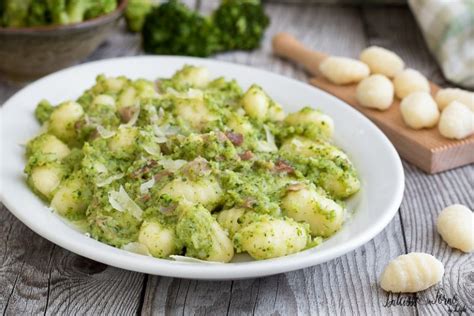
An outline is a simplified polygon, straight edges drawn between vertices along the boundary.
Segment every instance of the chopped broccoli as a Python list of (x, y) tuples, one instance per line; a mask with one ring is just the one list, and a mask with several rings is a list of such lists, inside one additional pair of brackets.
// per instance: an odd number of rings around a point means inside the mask
[(38, 121), (42, 124), (44, 124), (49, 118), (54, 109), (54, 108), (51, 104), (51, 103), (46, 100), (41, 100), (38, 104), (35, 110), (35, 115)]
[(203, 17), (183, 4), (176, 0), (172, 0), (153, 9), (147, 17), (142, 32), (145, 51), (149, 53), (198, 56), (205, 57), (221, 50), (219, 39), (219, 32), (210, 19)]
[(153, 7), (153, 0), (129, 0), (127, 6), (125, 13), (125, 17), (127, 22), (128, 29), (133, 32), (139, 32), (142, 28), (146, 17)]
[(224, 0), (214, 13), (214, 22), (221, 33), (221, 40), (223, 44), (227, 49), (232, 50), (236, 49), (249, 50), (259, 47), (262, 38), (265, 30), (269, 23), (269, 18), (265, 13), (262, 5), (259, 0)]

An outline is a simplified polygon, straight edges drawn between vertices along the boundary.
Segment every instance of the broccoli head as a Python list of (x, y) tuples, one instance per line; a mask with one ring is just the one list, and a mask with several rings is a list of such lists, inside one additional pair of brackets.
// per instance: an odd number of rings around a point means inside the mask
[(129, 0), (127, 6), (125, 13), (125, 17), (127, 22), (128, 29), (133, 32), (139, 32), (142, 28), (146, 17), (148, 13), (152, 10), (153, 6), (153, 0)]
[(172, 0), (153, 9), (146, 18), (142, 31), (144, 48), (147, 53), (198, 56), (203, 57), (208, 56), (221, 50), (218, 30), (209, 18), (205, 18), (189, 8), (185, 5), (176, 0)]
[(81, 22), (85, 20), (94, 18), (114, 11), (117, 5), (117, 0), (67, 0), (67, 11), (69, 18), (70, 23), (74, 23)]
[(56, 24), (66, 24), (80, 22), (111, 12), (117, 8), (117, 0), (0, 0), (0, 26), (11, 27), (19, 27), (43, 25)]
[(266, 15), (263, 7), (259, 0), (223, 0), (221, 4), (213, 14), (214, 23), (221, 33), (221, 39), (223, 46), (230, 50), (236, 49), (251, 50), (259, 47), (264, 32), (270, 21), (268, 16)]

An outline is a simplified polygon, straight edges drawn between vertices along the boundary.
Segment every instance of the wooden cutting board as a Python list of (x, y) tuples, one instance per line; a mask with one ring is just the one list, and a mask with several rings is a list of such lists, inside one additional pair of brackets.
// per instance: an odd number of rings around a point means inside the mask
[[(356, 84), (342, 86), (333, 84), (319, 74), (319, 63), (329, 55), (308, 49), (291, 36), (285, 33), (280, 33), (273, 38), (273, 49), (275, 54), (303, 65), (315, 78), (310, 79), (311, 84), (341, 99), (362, 113), (374, 122), (385, 134), (391, 141), (402, 158), (431, 174), (474, 163), (474, 135), (462, 140), (450, 140), (443, 137), (436, 127), (430, 129), (414, 130), (409, 128), (404, 124), (399, 107), (401, 102), (397, 98), (387, 111), (380, 111), (363, 107), (359, 105), (356, 99)], [(440, 88), (435, 84), (430, 82), (433, 96)]]

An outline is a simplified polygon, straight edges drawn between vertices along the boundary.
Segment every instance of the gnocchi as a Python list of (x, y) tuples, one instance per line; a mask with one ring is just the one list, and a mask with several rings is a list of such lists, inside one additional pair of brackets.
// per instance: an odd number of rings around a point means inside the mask
[(356, 92), (356, 97), (359, 104), (363, 106), (380, 110), (385, 110), (389, 108), (393, 102), (394, 94), (394, 88), (392, 82), (388, 78), (383, 75), (376, 74), (364, 79), (358, 84)]
[(363, 50), (360, 55), (360, 60), (369, 66), (370, 70), (372, 74), (380, 74), (390, 78), (392, 78), (398, 73), (403, 70), (405, 65), (402, 59), (398, 55), (391, 51), (387, 49), (380, 47), (376, 46), (372, 46)]
[(254, 259), (266, 259), (284, 256), (303, 250), (306, 247), (309, 235), (304, 226), (290, 220), (286, 220), (278, 219), (263, 215), (254, 220), (247, 226), (239, 230), (234, 237), (234, 242), (239, 250), (248, 252)]
[(454, 204), (442, 210), (438, 217), (436, 225), (438, 232), (446, 243), (451, 247), (458, 249), (464, 252), (469, 253), (474, 250), (474, 216), (472, 211), (464, 205)]
[(407, 126), (414, 129), (431, 128), (437, 124), (440, 116), (438, 108), (436, 104), (431, 95), (425, 92), (414, 92), (403, 99), (400, 105), (401, 114), (403, 119)]
[(70, 154), (70, 150), (69, 147), (53, 135), (49, 134), (42, 134), (29, 142), (27, 146), (27, 156), (31, 156), (33, 153), (47, 156), (54, 160), (56, 159), (60, 160), (64, 158)]
[(435, 99), (441, 111), (454, 101), (460, 102), (468, 107), (472, 111), (474, 111), (474, 93), (464, 90), (457, 88), (446, 88), (444, 89), (440, 89), (436, 94)]
[(210, 212), (201, 206), (190, 206), (182, 213), (178, 221), (176, 228), (177, 235), (184, 243), (186, 247), (186, 255), (204, 260), (220, 262), (229, 262), (234, 255), (234, 246), (227, 233), (217, 222)]
[(454, 139), (462, 139), (467, 137), (474, 133), (474, 112), (470, 111), (465, 105), (457, 101), (452, 101), (442, 112), (440, 118), (438, 127), (440, 132), (444, 137)]
[(305, 126), (307, 130), (316, 129), (315, 133), (309, 135), (316, 139), (318, 135), (322, 135), (327, 138), (331, 137), (334, 131), (334, 122), (331, 117), (316, 110), (312, 109), (307, 106), (299, 111), (289, 114), (285, 119), (286, 123), (292, 126)]
[(77, 134), (75, 126), (75, 123), (83, 116), (84, 112), (80, 104), (70, 101), (71, 102), (66, 102), (58, 106), (52, 113), (49, 120), (48, 128), (49, 132), (68, 144), (76, 141)]
[(244, 109), (248, 115), (252, 118), (259, 120), (264, 120), (266, 117), (269, 109), (270, 101), (268, 97), (259, 86), (253, 85), (247, 91), (244, 95), (242, 99), (242, 104)]
[(162, 258), (166, 258), (173, 254), (177, 252), (178, 248), (176, 245), (177, 238), (176, 240), (175, 230), (167, 227), (157, 221), (144, 221), (140, 228), (138, 238), (138, 242), (145, 246), (151, 255), (155, 257)]
[(400, 99), (403, 99), (409, 95), (415, 92), (430, 92), (430, 86), (428, 80), (419, 72), (413, 69), (408, 68), (396, 74), (393, 80), (394, 88), (396, 96)]
[(440, 282), (444, 273), (444, 266), (440, 261), (431, 255), (424, 253), (413, 252), (408, 254), (399, 256), (390, 262), (385, 268), (382, 274), (380, 285), (386, 291), (397, 293), (413, 293), (422, 291)]
[(160, 196), (165, 196), (179, 202), (184, 201), (195, 203), (199, 203), (210, 209), (219, 204), (223, 194), (222, 189), (216, 179), (208, 178), (200, 179), (196, 181), (192, 181), (184, 178), (178, 178), (166, 184), (160, 192)]
[(62, 177), (62, 170), (59, 166), (52, 164), (54, 165), (48, 165), (40, 166), (33, 168), (29, 177), (30, 182), (33, 188), (43, 195), (48, 200), (52, 197), (54, 192), (60, 184)]
[(352, 83), (356, 83), (369, 76), (370, 72), (369, 67), (364, 63), (354, 59), (342, 57), (328, 57), (321, 62), (319, 69), (323, 76), (333, 83), (339, 85), (343, 85)]
[(81, 216), (85, 211), (91, 200), (91, 192), (84, 181), (77, 175), (72, 175), (71, 178), (61, 184), (51, 200), (51, 207), (56, 211), (62, 215), (71, 218), (76, 218)]
[(311, 233), (312, 235), (325, 237), (333, 235), (341, 227), (344, 220), (345, 211), (339, 204), (317, 192), (314, 188), (304, 188), (294, 191), (289, 191), (282, 200), (282, 208), (287, 216), (292, 218), (297, 221), (301, 221), (309, 224)]

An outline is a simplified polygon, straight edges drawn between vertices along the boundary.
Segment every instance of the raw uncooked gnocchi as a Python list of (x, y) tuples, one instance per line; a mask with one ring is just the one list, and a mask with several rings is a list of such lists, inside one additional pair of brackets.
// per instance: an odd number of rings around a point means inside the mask
[(368, 66), (362, 62), (354, 59), (342, 57), (333, 57), (331, 56), (322, 61), (319, 67), (320, 72), (329, 80), (335, 84), (342, 85), (344, 84), (355, 83), (370, 75), (370, 71)]
[(397, 74), (393, 80), (395, 91), (396, 96), (401, 99), (405, 98), (405, 97), (414, 92), (430, 92), (430, 86), (428, 80), (419, 72), (413, 69), (405, 69)]
[(440, 110), (442, 110), (448, 106), (452, 101), (457, 101), (465, 105), (472, 111), (474, 111), (474, 93), (464, 90), (456, 88), (445, 88), (447, 89), (442, 89), (437, 92), (435, 99), (438, 105)]
[(412, 293), (424, 290), (440, 282), (444, 273), (444, 267), (442, 263), (430, 254), (413, 252), (408, 254), (397, 257), (388, 264), (382, 274), (381, 279), (381, 287), (386, 291), (397, 293)]
[(437, 230), (445, 242), (451, 247), (456, 248), (465, 252), (472, 252), (474, 249), (474, 215), (472, 211), (465, 206), (458, 204), (454, 204), (442, 210), (437, 219)]
[(403, 119), (408, 126), (414, 129), (418, 129), (427, 128), (435, 126), (438, 121), (440, 114), (437, 105), (429, 93), (423, 92), (414, 92), (403, 99), (400, 105), (401, 112)]
[(393, 101), (394, 95), (394, 88), (392, 83), (385, 75), (376, 74), (364, 79), (358, 84), (356, 92), (356, 96), (357, 100), (362, 106), (381, 110), (385, 110), (389, 108)]
[(360, 60), (369, 66), (370, 70), (372, 74), (381, 74), (386, 76), (392, 78), (399, 72), (402, 71), (405, 65), (402, 59), (398, 55), (391, 51), (381, 47), (376, 46), (372, 46), (363, 50), (360, 55)]
[(444, 137), (452, 139), (462, 139), (474, 133), (474, 112), (470, 111), (468, 107), (461, 103), (457, 101), (453, 101), (445, 108), (441, 114), (439, 123), (438, 127), (440, 132)]

